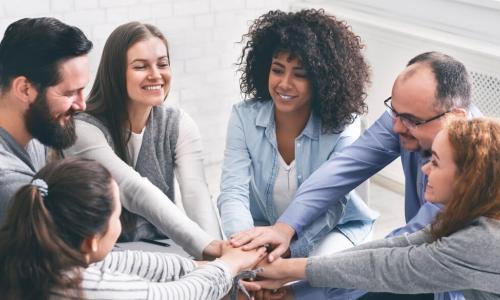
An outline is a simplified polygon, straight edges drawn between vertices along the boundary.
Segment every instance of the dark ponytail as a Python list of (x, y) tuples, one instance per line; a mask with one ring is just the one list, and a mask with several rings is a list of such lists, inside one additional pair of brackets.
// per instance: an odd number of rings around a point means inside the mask
[(80, 251), (81, 244), (85, 238), (105, 231), (113, 208), (113, 202), (111, 190), (111, 175), (104, 167), (94, 161), (78, 159), (69, 159), (47, 164), (35, 177), (47, 182), (48, 190), (47, 195), (42, 194), (41, 189), (32, 184), (23, 186), (16, 194), (8, 211), (6, 221), (0, 229), (0, 293), (3, 299), (48, 299), (51, 293), (70, 293), (74, 296), (81, 298), (79, 290), (81, 278), (77, 267), (86, 267), (87, 263)]

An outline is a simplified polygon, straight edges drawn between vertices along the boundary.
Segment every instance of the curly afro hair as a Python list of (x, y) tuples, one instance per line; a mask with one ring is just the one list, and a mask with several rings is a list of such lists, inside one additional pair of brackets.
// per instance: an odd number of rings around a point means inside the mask
[(354, 34), (346, 23), (326, 14), (323, 10), (308, 9), (295, 12), (286, 13), (278, 10), (269, 12), (256, 19), (242, 39), (241, 43), (245, 43), (238, 64), (238, 70), (242, 75), (240, 79), (240, 88), (242, 93), (258, 101), (269, 101), (271, 97), (268, 88), (269, 73), (273, 57), (284, 52), (299, 59), (306, 72), (311, 85), (312, 97), (312, 111), (320, 116), (323, 132), (340, 132), (348, 124), (352, 123), (357, 115), (365, 113), (368, 109), (365, 101), (370, 72), (361, 51), (363, 47), (359, 37)]

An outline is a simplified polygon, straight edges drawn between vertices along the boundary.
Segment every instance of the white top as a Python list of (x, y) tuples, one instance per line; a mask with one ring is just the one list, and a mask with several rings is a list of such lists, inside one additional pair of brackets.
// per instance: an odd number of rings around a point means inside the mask
[(283, 213), (294, 198), (294, 195), (297, 189), (297, 179), (295, 161), (294, 159), (288, 166), (280, 154), (278, 154), (279, 164), (278, 171), (273, 189), (273, 200), (276, 213), (279, 217)]
[(221, 233), (215, 207), (211, 200), (204, 172), (201, 137), (195, 122), (181, 109), (179, 124), (179, 135), (175, 150), (175, 174), (179, 184), (185, 214), (158, 188), (117, 156), (108, 143), (103, 133), (98, 127), (81, 120), (75, 120), (77, 140), (74, 145), (64, 151), (65, 155), (82, 157), (96, 160), (105, 166), (110, 172), (119, 185), (122, 205), (130, 211), (143, 217), (181, 246), (187, 252), (196, 257), (201, 257), (202, 251), (212, 240), (221, 238)]
[[(83, 271), (82, 289), (85, 299), (174, 299), (178, 300), (199, 299), (219, 299), (229, 292), (232, 284), (232, 274), (225, 263), (218, 260), (199, 266), (193, 261), (176, 255), (138, 251), (120, 251), (110, 253), (103, 261), (91, 265)], [(52, 299), (66, 299), (70, 295), (53, 291)]]
[(138, 133), (130, 132), (130, 138), (127, 144), (127, 148), (129, 157), (132, 159), (132, 164), (135, 169), (138, 158), (141, 147), (144, 134), (145, 130), (145, 126), (140, 133)]

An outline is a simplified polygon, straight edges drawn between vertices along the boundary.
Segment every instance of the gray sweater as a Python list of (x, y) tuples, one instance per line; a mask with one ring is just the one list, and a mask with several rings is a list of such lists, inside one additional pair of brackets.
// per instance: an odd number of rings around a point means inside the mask
[(37, 171), (46, 164), (47, 148), (35, 139), (32, 139), (25, 149), (20, 146), (7, 131), (0, 127), (0, 222), (4, 221), (5, 215), (12, 198), (20, 187), (30, 182)]
[(500, 299), (500, 221), (484, 217), (480, 217), (467, 227), (433, 243), (428, 228), (411, 234), (367, 243), (340, 253), (322, 257), (312, 257), (308, 259), (306, 270), (307, 279), (312, 286), (322, 287), (357, 288), (375, 292), (410, 293), (440, 292), (455, 290), (462, 290), (466, 299)]

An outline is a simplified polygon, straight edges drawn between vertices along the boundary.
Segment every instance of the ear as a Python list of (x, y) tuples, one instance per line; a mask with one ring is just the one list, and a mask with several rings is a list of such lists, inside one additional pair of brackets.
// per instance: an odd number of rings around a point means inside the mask
[(32, 84), (30, 80), (24, 76), (18, 76), (12, 80), (10, 92), (19, 99), (23, 102), (27, 104), (31, 104), (36, 98), (38, 93), (36, 87)]
[(99, 236), (97, 235), (93, 235), (84, 239), (81, 246), (81, 252), (85, 254), (91, 254), (97, 252), (99, 247), (98, 248)]
[(454, 115), (456, 117), (466, 117), (467, 115), (467, 110), (465, 108), (459, 107), (455, 107), (457, 108), (453, 108), (450, 113)]

